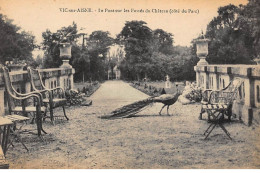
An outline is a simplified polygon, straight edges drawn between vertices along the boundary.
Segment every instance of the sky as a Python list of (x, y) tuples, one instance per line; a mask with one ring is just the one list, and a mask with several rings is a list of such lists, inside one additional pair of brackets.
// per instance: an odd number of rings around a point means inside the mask
[[(109, 31), (112, 37), (115, 37), (122, 29), (126, 21), (137, 20), (142, 20), (146, 22), (147, 26), (154, 30), (159, 28), (165, 31), (173, 34), (174, 41), (174, 45), (189, 46), (191, 41), (199, 35), (203, 29), (204, 33), (207, 25), (217, 14), (217, 10), (220, 6), (224, 6), (230, 4), (238, 5), (247, 3), (247, 0), (0, 0), (0, 13), (6, 15), (9, 19), (13, 19), (13, 23), (21, 27), (23, 30), (31, 32), (36, 38), (36, 41), (39, 45), (42, 41), (42, 33), (48, 29), (53, 32), (55, 32), (62, 27), (65, 26), (71, 25), (74, 20), (77, 24), (79, 29), (82, 28), (79, 32), (86, 33), (89, 35), (94, 31), (98, 30)], [(87, 9), (87, 12), (63, 12), (63, 8), (66, 11), (70, 10)], [(124, 10), (128, 10), (128, 12), (124, 12)], [(91, 12), (88, 11), (90, 8)]]

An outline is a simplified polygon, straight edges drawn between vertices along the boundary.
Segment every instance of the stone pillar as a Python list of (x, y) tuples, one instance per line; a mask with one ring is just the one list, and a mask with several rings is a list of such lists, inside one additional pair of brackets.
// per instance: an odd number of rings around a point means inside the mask
[[(67, 69), (72, 69), (72, 73), (70, 75), (69, 74), (66, 82), (67, 83), (62, 85), (64, 85), (63, 88), (66, 89), (67, 89), (69, 85), (71, 90), (72, 89), (74, 88), (74, 75), (75, 71), (69, 63), (69, 61), (71, 57), (71, 47), (72, 47), (70, 43), (60, 43), (60, 58), (62, 59), (63, 63), (60, 67), (60, 68)], [(65, 83), (63, 81), (60, 82), (63, 83), (61, 82)], [(65, 79), (64, 77), (63, 80)], [(62, 80), (62, 78), (60, 79)], [(71, 83), (68, 83), (69, 82)]]
[(50, 81), (49, 79), (51, 78), (46, 78), (45, 80), (45, 84), (46, 88), (51, 88)]
[(59, 84), (60, 82), (60, 87), (64, 89), (65, 89), (64, 82), (64, 77), (62, 76), (61, 75), (60, 80)]
[(216, 90), (218, 89), (217, 83), (218, 81), (218, 75), (216, 73), (212, 75), (213, 77), (213, 82), (212, 80), (213, 84), (213, 88), (211, 89)]
[(246, 123), (244, 124), (251, 125), (253, 116), (252, 112), (251, 108), (252, 110), (252, 103), (251, 98), (254, 97), (253, 94), (252, 90), (252, 86), (251, 82), (253, 82), (249, 79), (247, 78), (245, 79), (244, 79), (245, 95), (245, 101), (244, 105), (246, 109), (244, 109), (242, 115), (249, 115), (247, 116), (242, 116), (242, 120)]
[(194, 67), (196, 74), (196, 83), (198, 87), (201, 87), (200, 81), (199, 80), (200, 76), (200, 72), (196, 71), (196, 65), (195, 68)]
[(70, 81), (71, 89), (74, 89), (74, 78), (75, 70), (76, 69), (72, 68), (72, 72), (70, 76)]
[(201, 72), (201, 75), (200, 76), (202, 81), (201, 82), (201, 86), (204, 90), (207, 89), (207, 73), (205, 72)]

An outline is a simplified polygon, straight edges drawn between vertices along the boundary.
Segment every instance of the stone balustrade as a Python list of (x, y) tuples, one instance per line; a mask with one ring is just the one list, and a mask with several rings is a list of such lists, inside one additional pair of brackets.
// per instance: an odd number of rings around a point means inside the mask
[[(73, 78), (75, 71), (73, 68), (52, 68), (48, 69), (39, 69), (44, 85), (48, 88), (54, 88), (58, 86), (63, 88), (66, 89), (73, 89), (74, 84), (73, 79)], [(26, 93), (31, 91), (31, 86), (29, 77), (27, 71), (13, 71), (15, 72), (10, 72), (10, 75), (12, 83), (14, 87), (18, 92), (22, 93)], [(1, 72), (0, 70), (0, 116), (4, 115), (6, 109), (7, 101), (4, 95), (5, 89), (2, 70)]]
[(196, 74), (196, 79), (197, 85), (205, 89), (219, 90), (227, 86), (232, 79), (236, 77), (240, 77), (240, 78), (244, 79), (244, 84), (240, 93), (240, 100), (235, 100), (233, 107), (233, 113), (241, 117), (244, 122), (248, 125), (255, 124), (260, 124), (260, 65), (198, 65), (194, 67)]

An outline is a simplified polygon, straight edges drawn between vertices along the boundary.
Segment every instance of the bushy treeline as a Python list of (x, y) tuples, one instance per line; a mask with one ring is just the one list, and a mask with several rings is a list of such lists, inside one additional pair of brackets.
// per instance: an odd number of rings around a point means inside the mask
[(250, 64), (254, 63), (253, 58), (260, 58), (260, 0), (249, 0), (248, 5), (243, 5), (235, 6), (231, 4), (218, 9), (218, 16), (213, 19), (208, 25), (207, 28), (206, 37), (210, 39), (209, 48), (208, 62), (218, 64)]
[(191, 80), (195, 79), (195, 73), (193, 67), (197, 62), (196, 56), (192, 56), (192, 48), (186, 47), (177, 46), (173, 46), (174, 40), (173, 35), (161, 29), (152, 30), (148, 27), (144, 21), (132, 21), (124, 23), (125, 25), (120, 33), (117, 38), (125, 47), (125, 52), (126, 54), (124, 59), (120, 65), (120, 69), (122, 73), (124, 78), (128, 80), (140, 80), (146, 78), (152, 80), (164, 80), (165, 76), (168, 75), (170, 76), (171, 80)]
[[(79, 39), (82, 39), (81, 35), (78, 30), (76, 22), (67, 27), (63, 27), (55, 32), (48, 30), (42, 33), (43, 39), (42, 46), (45, 51), (43, 61), (38, 57), (35, 62), (32, 57), (31, 51), (39, 46), (35, 45), (34, 38), (30, 33), (23, 32), (7, 18), (0, 14), (0, 52), (0, 62), (3, 63), (8, 60), (14, 61), (25, 60), (32, 65), (36, 66), (42, 64), (43, 68), (59, 67), (62, 63), (59, 50), (59, 44), (65, 36), (72, 45), (72, 57), (70, 62), (76, 71), (75, 76), (75, 80), (105, 80), (109, 69), (113, 72), (113, 68), (117, 65), (121, 71), (121, 77), (126, 80), (141, 80), (145, 78), (152, 80), (164, 80), (166, 75), (169, 75), (172, 81), (181, 80), (195, 80), (195, 76), (194, 67), (198, 61), (196, 54), (195, 43), (195, 37), (190, 47), (174, 46), (174, 35), (161, 29), (151, 30), (145, 21), (127, 21), (121, 31), (116, 38), (111, 38), (109, 31), (95, 31), (88, 35), (84, 41), (86, 44), (79, 44)], [(206, 60), (211, 64), (253, 64), (255, 58), (260, 58), (260, 1), (256, 0), (249, 0), (248, 4), (244, 5), (235, 6), (231, 4), (218, 9), (218, 16), (214, 17), (207, 27), (205, 37), (210, 38), (209, 47), (209, 54)], [(108, 55), (109, 47), (114, 44), (118, 44), (124, 46), (124, 56), (121, 51), (119, 55)]]

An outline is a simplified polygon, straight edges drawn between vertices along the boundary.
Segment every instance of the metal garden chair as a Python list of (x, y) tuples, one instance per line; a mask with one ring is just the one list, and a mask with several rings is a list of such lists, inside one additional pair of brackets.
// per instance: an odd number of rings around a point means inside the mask
[(29, 67), (27, 68), (30, 79), (30, 80), (32, 87), (33, 90), (41, 93), (43, 97), (43, 103), (46, 107), (49, 106), (50, 114), (50, 116), (48, 117), (44, 117), (44, 119), (46, 118), (50, 118), (53, 124), (54, 124), (54, 117), (64, 117), (62, 116), (54, 116), (53, 112), (54, 108), (60, 107), (64, 108), (63, 109), (64, 116), (68, 121), (69, 119), (66, 114), (65, 110), (66, 100), (67, 102), (64, 91), (61, 87), (52, 88), (50, 89), (45, 87), (45, 85), (44, 85), (40, 74), (38, 70), (37, 69), (33, 69)]
[(206, 139), (217, 125), (219, 125), (226, 135), (231, 139), (230, 135), (223, 125), (223, 120), (225, 115), (228, 116), (228, 120), (231, 120), (232, 112), (232, 106), (234, 101), (237, 97), (237, 92), (238, 94), (239, 89), (243, 83), (243, 80), (239, 78), (236, 78), (231, 81), (227, 87), (221, 90), (215, 91), (210, 91), (209, 98), (207, 103), (202, 104), (201, 113), (201, 115), (204, 110), (208, 115), (208, 120), (211, 124), (210, 125), (204, 133), (204, 135), (206, 135), (205, 139)]
[[(5, 86), (6, 92), (7, 93), (8, 107), (9, 112), (11, 121), (16, 122), (18, 121), (17, 117), (16, 116), (16, 121), (13, 116), (10, 115), (15, 114), (20, 114), (23, 116), (27, 117), (29, 112), (30, 113), (34, 115), (33, 119), (35, 118), (36, 119), (37, 131), (38, 136), (42, 139), (42, 134), (41, 132), (47, 133), (43, 130), (42, 125), (42, 115), (46, 113), (46, 107), (42, 107), (42, 97), (40, 93), (36, 92), (32, 92), (24, 94), (17, 92), (12, 85), (8, 69), (6, 67), (2, 67)], [(22, 119), (21, 117), (19, 121)], [(23, 119), (25, 120), (28, 118)]]
[[(209, 102), (210, 93), (213, 91), (211, 89), (207, 89), (203, 91), (202, 95), (201, 106), (202, 104), (201, 109), (199, 117), (199, 120), (202, 120), (202, 117), (203, 113), (206, 113), (206, 111), (203, 107), (203, 105), (207, 105)], [(208, 119), (210, 118), (209, 116)]]

